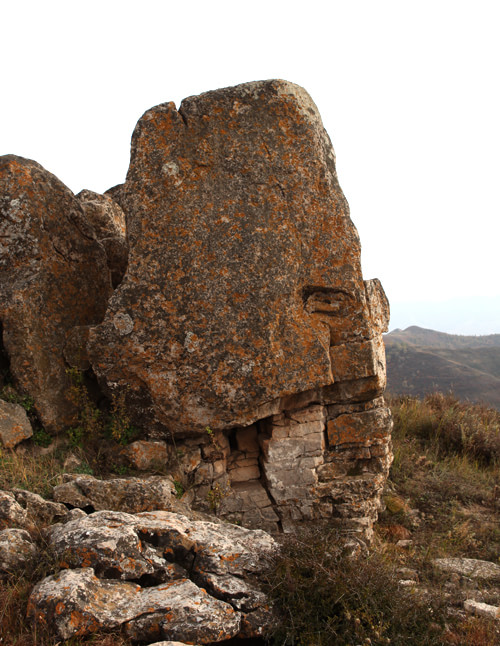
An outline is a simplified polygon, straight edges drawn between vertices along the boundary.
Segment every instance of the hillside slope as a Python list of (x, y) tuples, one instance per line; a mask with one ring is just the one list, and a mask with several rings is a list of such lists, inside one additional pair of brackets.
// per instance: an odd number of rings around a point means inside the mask
[(500, 335), (476, 336), (461, 336), (442, 333), (413, 326), (405, 330), (396, 330), (384, 337), (386, 347), (388, 378), (388, 392), (396, 394), (405, 394), (421, 396), (434, 391), (453, 392), (462, 400), (483, 401), (500, 410)]

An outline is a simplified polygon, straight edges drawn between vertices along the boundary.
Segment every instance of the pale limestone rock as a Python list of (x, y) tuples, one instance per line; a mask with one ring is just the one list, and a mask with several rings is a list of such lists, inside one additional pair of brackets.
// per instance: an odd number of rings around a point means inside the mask
[(0, 491), (0, 529), (8, 528), (13, 526), (24, 527), (27, 525), (28, 521), (27, 511), (17, 502), (13, 494), (5, 491)]
[(63, 525), (54, 525), (49, 529), (48, 540), (58, 559), (61, 567), (92, 567), (97, 576), (105, 578), (117, 578), (125, 580), (135, 580), (146, 574), (156, 576), (161, 579), (166, 568), (165, 560), (157, 556), (153, 550), (145, 550), (133, 526), (134, 518), (126, 513), (110, 512), (98, 512), (85, 517), (71, 521)]
[(23, 407), (18, 404), (10, 403), (0, 399), (0, 445), (6, 448), (11, 449), (24, 440), (32, 437), (33, 433), (31, 424)]
[(16, 501), (26, 510), (27, 516), (32, 523), (38, 526), (49, 525), (56, 522), (65, 522), (68, 517), (68, 510), (63, 504), (47, 500), (39, 495), (27, 490), (14, 488), (12, 493)]
[(271, 623), (272, 618), (265, 596), (256, 583), (260, 573), (268, 567), (278, 547), (272, 537), (260, 530), (250, 530), (224, 523), (191, 520), (184, 516), (166, 511), (131, 513), (100, 511), (61, 525), (54, 525), (47, 531), (47, 540), (58, 559), (60, 567), (71, 568), (57, 576), (49, 577), (37, 585), (30, 600), (29, 614), (52, 626), (59, 637), (65, 639), (74, 634), (85, 635), (97, 630), (109, 630), (121, 626), (133, 640), (144, 641), (161, 638), (182, 639), (203, 643), (228, 639), (233, 636), (252, 637), (262, 634)]
[(22, 529), (9, 528), (0, 531), (0, 578), (9, 575), (18, 575), (20, 571), (30, 565), (37, 553), (37, 549), (32, 540), (30, 535), (27, 531)]
[(500, 620), (500, 607), (499, 607), (469, 599), (464, 602), (464, 609), (468, 612), (472, 614), (492, 619)]
[(91, 634), (97, 630), (113, 630), (121, 626), (132, 639), (149, 642), (156, 638), (176, 639), (181, 638), (196, 642), (206, 643), (235, 636), (239, 632), (241, 615), (229, 605), (210, 596), (187, 579), (178, 580), (145, 589), (134, 583), (119, 581), (104, 581), (97, 578), (91, 568), (62, 571), (59, 575), (47, 577), (34, 588), (28, 604), (28, 614), (31, 618), (52, 625), (59, 639), (68, 639), (75, 635), (83, 636)]
[(439, 569), (448, 572), (454, 573), (474, 579), (479, 579), (491, 581), (500, 581), (500, 567), (497, 563), (482, 560), (465, 558), (440, 558), (433, 560), (433, 564)]
[(153, 476), (145, 479), (135, 478), (119, 478), (107, 480), (100, 480), (92, 476), (85, 475), (65, 474), (66, 482), (55, 487), (53, 491), (54, 500), (80, 508), (91, 507), (95, 510), (108, 510), (123, 511), (129, 513), (158, 509), (172, 509), (175, 490), (172, 479), (164, 476)]

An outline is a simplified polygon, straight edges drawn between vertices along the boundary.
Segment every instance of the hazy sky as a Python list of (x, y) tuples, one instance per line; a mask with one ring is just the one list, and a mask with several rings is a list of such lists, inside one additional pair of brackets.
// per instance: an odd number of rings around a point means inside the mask
[(0, 154), (11, 153), (35, 159), (77, 192), (84, 187), (100, 192), (124, 180), (128, 165), (131, 132), (142, 113), (153, 105), (213, 89), (259, 79), (283, 78), (305, 86), (318, 106), (336, 151), (338, 175), (362, 241), (364, 277), (380, 277), (393, 307), (391, 328), (415, 324), (457, 333), (500, 333), (499, 245), (500, 241), (500, 2), (496, 0), (332, 0), (300, 2), (275, 0), (230, 1), (110, 0), (17, 0), (0, 4), (1, 89), (0, 112)]

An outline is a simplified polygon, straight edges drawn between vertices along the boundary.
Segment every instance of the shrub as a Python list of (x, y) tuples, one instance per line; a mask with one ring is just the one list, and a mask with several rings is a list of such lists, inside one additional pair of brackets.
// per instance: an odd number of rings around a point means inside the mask
[(282, 646), (329, 646), (333, 644), (354, 645), (362, 642), (375, 644), (410, 645), (443, 645), (444, 608), (438, 597), (431, 604), (429, 599), (399, 585), (396, 564), (379, 550), (355, 558), (348, 556), (342, 548), (342, 540), (336, 530), (319, 531), (286, 540), (267, 583), (268, 594), (273, 598), (280, 617), (279, 625), (274, 632), (272, 643)]

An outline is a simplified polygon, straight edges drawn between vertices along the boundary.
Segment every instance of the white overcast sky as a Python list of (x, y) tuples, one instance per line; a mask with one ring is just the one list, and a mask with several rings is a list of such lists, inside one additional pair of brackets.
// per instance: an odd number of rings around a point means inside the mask
[(283, 78), (305, 86), (318, 106), (336, 152), (339, 178), (361, 238), (364, 277), (380, 277), (392, 304), (391, 329), (416, 324), (455, 333), (500, 333), (499, 247), (500, 243), (500, 0), (348, 0), (268, 1), (72, 0), (4, 0), (0, 4), (0, 154), (11, 153), (35, 159), (76, 192), (85, 187), (100, 192), (124, 180), (128, 166), (131, 133), (142, 112), (154, 105), (212, 89), (259, 79)]

